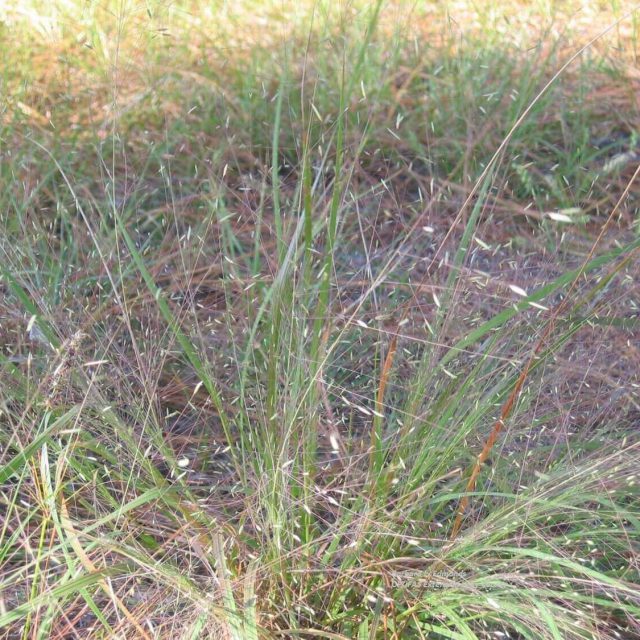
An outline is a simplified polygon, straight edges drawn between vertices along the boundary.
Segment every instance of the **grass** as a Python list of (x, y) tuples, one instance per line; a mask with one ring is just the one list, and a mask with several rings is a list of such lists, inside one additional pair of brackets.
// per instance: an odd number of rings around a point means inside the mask
[(437, 2), (207, 4), (200, 2), (34, 0), (0, 8), (0, 37), (11, 64), (3, 66), (0, 134), (0, 637), (14, 639), (119, 638), (405, 638), (630, 639), (640, 637), (638, 441), (640, 355), (638, 351), (637, 14), (614, 2), (445, 3)]

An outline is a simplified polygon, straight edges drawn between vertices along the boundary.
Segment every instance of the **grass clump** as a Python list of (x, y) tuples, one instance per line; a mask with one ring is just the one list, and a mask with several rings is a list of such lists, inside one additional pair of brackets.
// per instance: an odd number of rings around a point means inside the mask
[(587, 3), (530, 3), (513, 12), (496, 5), (375, 3), (262, 5), (249, 15), (245, 8), (186, 3), (29, 4), (5, 10), (2, 36), (13, 63), (5, 69), (1, 146), (0, 389), (0, 633), (9, 638), (484, 638), (640, 638), (638, 583), (638, 278), (636, 109), (632, 90), (636, 16)]

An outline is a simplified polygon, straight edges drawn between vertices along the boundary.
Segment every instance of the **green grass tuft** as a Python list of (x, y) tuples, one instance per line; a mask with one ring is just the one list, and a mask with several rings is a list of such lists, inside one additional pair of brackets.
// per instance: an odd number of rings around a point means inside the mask
[(0, 81), (0, 637), (9, 639), (126, 638), (255, 640), (262, 638), (634, 639), (640, 637), (640, 506), (638, 482), (640, 396), (638, 187), (637, 14), (610, 2), (460, 2), (239, 3), (31, 0), (0, 9), (0, 39), (7, 57)]

